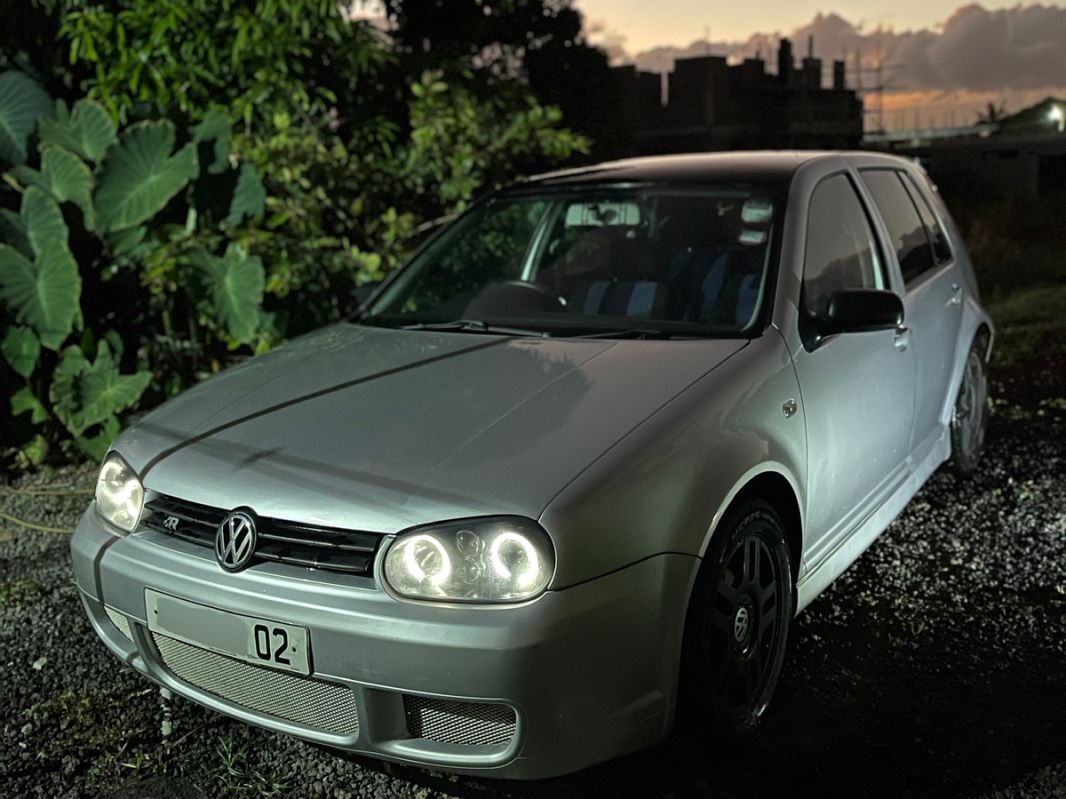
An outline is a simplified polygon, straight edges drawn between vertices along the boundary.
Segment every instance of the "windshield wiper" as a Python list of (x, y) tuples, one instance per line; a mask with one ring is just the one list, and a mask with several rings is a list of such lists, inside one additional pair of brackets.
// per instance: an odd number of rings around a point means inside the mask
[(600, 338), (635, 339), (662, 339), (685, 338), (722, 338), (722, 331), (709, 330), (706, 326), (679, 326), (678, 329), (646, 328), (620, 328), (574, 335), (567, 338), (584, 339)]
[(481, 320), (462, 319), (447, 322), (429, 323), (418, 323), (403, 325), (398, 329), (407, 330), (416, 330), (484, 333), (517, 336), (532, 336), (545, 338), (551, 336), (548, 331), (505, 326), (491, 325)]

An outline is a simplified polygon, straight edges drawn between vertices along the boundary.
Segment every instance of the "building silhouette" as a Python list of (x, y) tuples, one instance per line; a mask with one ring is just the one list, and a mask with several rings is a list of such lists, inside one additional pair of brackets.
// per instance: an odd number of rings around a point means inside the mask
[(971, 126), (906, 130), (868, 136), (864, 146), (918, 159), (946, 196), (961, 198), (980, 198), (988, 200), (1011, 198), (1029, 199), (1066, 192), (1066, 101), (1049, 97), (1039, 103), (993, 121), (983, 120)]
[(644, 72), (631, 65), (615, 68), (620, 98), (620, 123), (623, 128), (622, 140), (631, 154), (644, 155), (689, 152), (756, 149), (858, 148), (863, 135), (863, 106), (856, 92), (845, 88), (845, 62), (833, 61), (831, 87), (822, 87), (822, 60), (813, 57), (813, 43), (797, 68), (789, 39), (780, 39), (777, 74), (767, 73), (764, 59), (753, 57), (731, 65), (725, 57), (707, 55), (676, 60), (674, 70), (665, 77), (658, 73)]

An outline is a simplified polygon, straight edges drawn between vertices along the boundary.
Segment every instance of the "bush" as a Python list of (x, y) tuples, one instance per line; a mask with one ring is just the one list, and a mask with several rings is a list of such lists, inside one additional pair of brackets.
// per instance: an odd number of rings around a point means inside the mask
[[(230, 163), (229, 122), (217, 113), (185, 132), (166, 120), (137, 122), (119, 132), (104, 107), (84, 99), (69, 110), (63, 100), (53, 104), (27, 76), (11, 71), (0, 74), (0, 127), (8, 132), (2, 155), (14, 164), (2, 177), (19, 195), (19, 209), (0, 208), (0, 298), (11, 313), (1, 332), (5, 361), (26, 382), (12, 394), (12, 414), (28, 414), (32, 424), (43, 428), (24, 452), (39, 462), (50, 444), (65, 435), (91, 457), (101, 457), (119, 428), (118, 414), (136, 403), (157, 374), (156, 393), (171, 394), (195, 368), (160, 369), (174, 345), (173, 324), (182, 314), (188, 330), (196, 330), (204, 351), (243, 344), (264, 346), (270, 343), (269, 320), (260, 313), (265, 273), (258, 257), (247, 255), (245, 222), (262, 218), (266, 194), (254, 165)], [(36, 131), (38, 144), (35, 154), (26, 145)], [(137, 328), (154, 332), (149, 338), (132, 335)], [(162, 320), (161, 331), (147, 320)]]
[(999, 295), (1021, 287), (1066, 280), (1066, 271), (1062, 270), (1058, 231), (1066, 211), (1066, 193), (1045, 195), (1037, 200), (1026, 198), (986, 201), (948, 197), (949, 205), (967, 244), (982, 290), (991, 295)]

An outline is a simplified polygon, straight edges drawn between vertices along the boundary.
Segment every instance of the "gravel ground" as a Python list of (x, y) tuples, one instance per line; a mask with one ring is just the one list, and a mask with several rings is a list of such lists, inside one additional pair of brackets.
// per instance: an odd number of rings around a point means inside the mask
[[(198, 797), (203, 796), (414, 797), (759, 796), (814, 791), (829, 795), (1066, 799), (1066, 402), (1066, 359), (997, 371), (986, 459), (976, 479), (960, 482), (944, 469), (937, 473), (890, 530), (797, 621), (781, 683), (767, 724), (760, 735), (728, 750), (678, 741), (565, 778), (533, 784), (492, 783), (339, 756), (300, 742), (231, 722), (181, 699), (166, 700), (156, 687), (120, 667), (91, 633), (72, 583), (65, 535), (22, 528), (0, 518), (0, 773), (6, 796)], [(88, 498), (84, 494), (27, 493), (91, 486), (94, 468), (82, 466), (28, 476), (0, 492), (0, 512), (56, 528), (71, 528)]]

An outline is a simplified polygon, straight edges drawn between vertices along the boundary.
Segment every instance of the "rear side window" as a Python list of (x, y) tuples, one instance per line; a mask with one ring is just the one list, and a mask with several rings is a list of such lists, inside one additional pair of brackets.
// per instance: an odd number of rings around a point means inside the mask
[(903, 181), (913, 201), (926, 228), (929, 239), (932, 245), (935, 259), (938, 266), (951, 262), (953, 256), (946, 232), (933, 212), (927, 198), (910, 175), (904, 175)]
[(820, 316), (825, 314), (830, 295), (837, 291), (852, 289), (882, 289), (887, 286), (871, 226), (851, 180), (843, 173), (825, 179), (815, 189), (810, 201), (804, 265), (804, 295), (807, 310)]
[(922, 274), (936, 266), (932, 246), (917, 209), (906, 189), (898, 172), (891, 170), (863, 170), (861, 174), (880, 211), (892, 240), (892, 245), (896, 252), (904, 282), (909, 284)]

